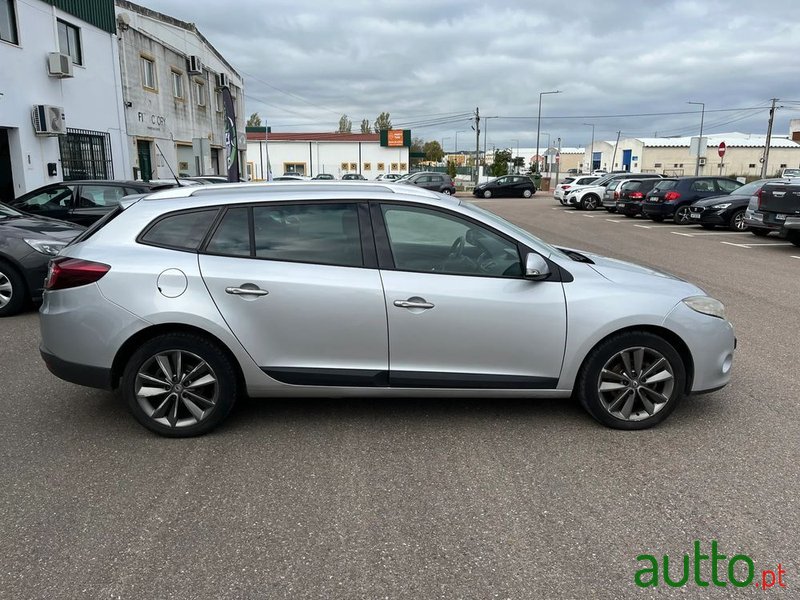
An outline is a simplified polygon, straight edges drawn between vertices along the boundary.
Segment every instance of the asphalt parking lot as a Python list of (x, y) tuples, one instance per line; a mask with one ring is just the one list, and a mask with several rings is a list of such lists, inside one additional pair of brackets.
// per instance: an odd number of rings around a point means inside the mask
[(115, 395), (70, 385), (50, 375), (38, 357), (38, 325), (35, 311), (0, 321), (0, 405), (4, 414), (0, 450), (0, 598), (585, 598), (670, 597), (683, 592), (692, 599), (751, 596), (733, 586), (638, 589), (633, 581), (640, 553), (679, 559), (699, 539), (707, 552), (713, 539), (725, 555), (746, 554), (759, 572), (782, 565), (787, 588), (766, 593), (791, 598), (799, 587), (800, 491), (799, 346), (800, 249), (777, 238), (653, 222), (561, 207), (546, 193), (531, 198), (475, 201), (556, 244), (639, 262), (693, 281), (726, 304), (739, 341), (731, 385), (716, 393), (687, 399), (662, 426), (642, 432), (613, 431), (596, 424), (573, 401), (517, 400), (244, 400), (220, 429), (200, 439), (161, 439), (138, 426)]

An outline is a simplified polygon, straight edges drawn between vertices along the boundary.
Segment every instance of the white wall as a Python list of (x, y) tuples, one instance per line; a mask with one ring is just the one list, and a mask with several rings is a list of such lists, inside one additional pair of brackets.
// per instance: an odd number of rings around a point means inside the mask
[[(312, 176), (322, 173), (328, 173), (338, 178), (347, 173), (360, 173), (368, 179), (374, 179), (380, 174), (393, 172), (403, 174), (408, 172), (409, 164), (409, 149), (381, 147), (378, 142), (363, 142), (269, 141), (268, 146), (269, 161), (272, 167), (273, 176), (283, 175), (285, 163), (302, 163), (305, 167), (305, 174)], [(266, 179), (264, 174), (267, 162), (267, 147), (264, 141), (249, 141), (247, 145), (247, 159), (252, 165), (255, 179), (261, 180)], [(392, 170), (392, 163), (397, 163), (397, 170)], [(383, 163), (384, 169), (378, 170), (379, 163)], [(347, 169), (342, 169), (342, 163), (347, 163)], [(351, 164), (356, 164), (355, 170), (350, 168)], [(400, 169), (403, 163), (405, 168)]]
[[(124, 121), (119, 83), (119, 60), (114, 36), (38, 0), (15, 1), (19, 36), (19, 47), (0, 41), (0, 127), (9, 128), (15, 196), (46, 184), (62, 180), (58, 138), (36, 136), (31, 123), (31, 111), (34, 105), (46, 104), (64, 107), (66, 126), (110, 133), (114, 176), (120, 178), (129, 172), (130, 158), (124, 139)], [(84, 66), (74, 65), (74, 78), (63, 79), (47, 76), (46, 54), (59, 51), (56, 23), (57, 17), (80, 28)], [(47, 176), (47, 163), (58, 162), (58, 174), (53, 177)]]

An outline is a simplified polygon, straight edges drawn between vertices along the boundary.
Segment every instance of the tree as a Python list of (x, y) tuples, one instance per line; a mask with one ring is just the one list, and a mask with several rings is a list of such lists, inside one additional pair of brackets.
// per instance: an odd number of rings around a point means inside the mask
[(449, 160), (447, 164), (447, 172), (450, 177), (454, 179), (456, 177), (457, 173), (457, 166), (454, 160)]
[(377, 134), (382, 130), (388, 130), (392, 128), (392, 126), (390, 118), (390, 114), (387, 112), (381, 112), (379, 116), (374, 120), (374, 130)]
[(250, 116), (246, 124), (247, 127), (259, 127), (262, 125), (262, 121), (260, 117), (257, 112), (253, 112)]
[(424, 152), (424, 140), (418, 137), (413, 138), (412, 143), (410, 148), (410, 152)]
[(517, 156), (512, 159), (512, 166), (518, 169), (521, 168), (525, 166), (525, 161), (524, 157), (518, 156)]
[(371, 129), (370, 122), (368, 119), (363, 119), (360, 126), (361, 132), (362, 134), (366, 134), (371, 133)]
[(508, 164), (512, 158), (512, 152), (509, 150), (500, 150), (495, 152), (493, 163), (489, 166), (489, 171), (492, 176), (499, 176), (506, 175), (508, 171)]
[(352, 130), (352, 122), (345, 113), (343, 114), (339, 120), (339, 124), (338, 133), (350, 133)]
[(444, 152), (439, 142), (435, 140), (427, 142), (423, 145), (423, 150), (425, 153), (425, 160), (432, 162), (441, 162), (444, 156)]

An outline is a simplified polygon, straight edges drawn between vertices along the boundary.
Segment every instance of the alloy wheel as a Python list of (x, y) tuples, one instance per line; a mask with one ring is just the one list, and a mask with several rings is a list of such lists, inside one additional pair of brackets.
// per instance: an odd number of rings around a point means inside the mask
[(178, 428), (196, 425), (208, 417), (216, 405), (219, 393), (218, 378), (209, 364), (198, 355), (182, 350), (165, 350), (154, 355), (144, 362), (137, 372), (135, 380), (135, 394), (137, 402), (146, 415), (155, 422), (171, 428)]
[(688, 206), (683, 206), (678, 208), (675, 212), (673, 219), (677, 224), (687, 224), (690, 220), (690, 210)]
[(617, 353), (608, 360), (601, 371), (598, 381), (598, 394), (603, 407), (611, 416), (624, 421), (640, 421), (653, 416), (665, 407), (671, 398), (675, 383), (673, 367), (664, 355), (654, 349), (640, 346), (625, 349)]
[(745, 211), (739, 211), (734, 214), (731, 220), (731, 227), (736, 231), (743, 231), (747, 230), (747, 226), (745, 222)]
[(9, 277), (4, 272), (0, 271), (0, 308), (2, 308), (9, 304), (13, 295), (13, 286)]

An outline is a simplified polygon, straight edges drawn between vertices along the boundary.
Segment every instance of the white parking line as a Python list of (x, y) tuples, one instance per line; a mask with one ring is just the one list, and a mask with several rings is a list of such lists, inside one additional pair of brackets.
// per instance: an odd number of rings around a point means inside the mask
[(600, 215), (582, 214), (583, 217), (590, 218), (594, 218), (601, 217), (604, 215)]
[(612, 219), (608, 218), (604, 219), (609, 222), (616, 223), (628, 222), (627, 221), (627, 219), (619, 220)]
[(674, 234), (688, 237), (705, 236), (728, 235), (753, 235), (749, 232), (699, 232), (695, 231), (691, 232), (684, 232), (670, 231)]
[(749, 249), (754, 247), (765, 246), (781, 246), (794, 245), (790, 242), (776, 243), (759, 243), (743, 244), (728, 242), (723, 241), (722, 244)]
[(800, 256), (790, 255), (791, 258), (800, 259)]
[(635, 227), (643, 228), (648, 229), (655, 227), (656, 226), (644, 225), (638, 224), (634, 224)]

